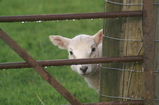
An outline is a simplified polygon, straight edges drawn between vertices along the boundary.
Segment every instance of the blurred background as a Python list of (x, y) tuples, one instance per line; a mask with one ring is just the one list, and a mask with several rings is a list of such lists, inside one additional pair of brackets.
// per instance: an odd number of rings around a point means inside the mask
[[(52, 21), (30, 22), (26, 22), (0, 23), (0, 28), (2, 29), (12, 38), (36, 60), (48, 60), (63, 59), (67, 59), (68, 57), (67, 51), (59, 49), (57, 46), (52, 45), (48, 37), (50, 35), (61, 35), (65, 37), (72, 38), (79, 34), (86, 34), (93, 35), (99, 30), (103, 28), (103, 19), (87, 19), (85, 20)], [(69, 104), (59, 93), (44, 80), (31, 68), (21, 69), (0, 70), (0, 105), (58, 105)], [(0, 16), (30, 15), (51, 14), (76, 13), (99, 12), (104, 12), (104, 0), (0, 0)], [(78, 99), (83, 103), (98, 102), (98, 95), (96, 91), (88, 87), (87, 83), (85, 82), (83, 78), (76, 73), (72, 71), (69, 66), (63, 66), (59, 67), (50, 67), (44, 68), (52, 75)], [(17, 62), (24, 61), (13, 51), (0, 39), (0, 63), (13, 62)]]

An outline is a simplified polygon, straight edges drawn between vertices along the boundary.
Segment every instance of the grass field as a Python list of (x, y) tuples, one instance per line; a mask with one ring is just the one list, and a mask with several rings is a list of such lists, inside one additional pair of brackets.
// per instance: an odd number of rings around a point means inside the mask
[[(54, 22), (50, 21), (43, 21), (39, 23), (37, 22), (29, 22), (23, 23), (19, 22), (11, 23), (0, 23), (0, 28), (2, 29), (9, 35), (23, 48), (34, 58), (37, 60), (46, 60), (63, 59), (67, 59), (67, 51), (58, 49), (55, 45), (54, 47), (49, 40), (48, 36), (53, 34), (60, 35), (71, 38), (79, 34), (83, 33), (92, 35), (94, 34), (103, 27), (103, 21), (99, 19), (90, 20), (92, 19), (88, 19), (86, 20), (81, 20), (71, 21), (73, 20), (65, 21), (58, 21)], [(31, 68), (21, 69), (0, 70), (0, 105), (57, 105), (70, 104), (61, 95), (44, 80)], [(26, 15), (49, 14), (74, 13), (99, 12), (104, 12), (104, 0), (0, 0), (0, 16), (19, 15)], [(71, 70), (69, 66), (63, 66), (59, 67), (47, 67), (46, 70), (50, 73), (65, 87), (78, 99), (83, 103), (98, 102), (99, 95), (93, 89), (89, 88), (83, 78)], [(0, 39), (0, 63), (9, 62), (15, 62), (24, 61), (13, 51)]]

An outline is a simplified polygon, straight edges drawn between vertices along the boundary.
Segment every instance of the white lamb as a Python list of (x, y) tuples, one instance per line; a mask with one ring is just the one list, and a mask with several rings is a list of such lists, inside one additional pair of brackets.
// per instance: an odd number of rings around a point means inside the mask
[[(92, 58), (101, 57), (102, 45), (103, 30), (102, 29), (99, 31), (93, 36), (82, 34), (78, 35), (71, 39), (56, 35), (50, 35), (49, 37), (52, 43), (57, 46), (61, 49), (66, 49), (68, 51), (69, 55), (69, 59), (73, 59), (88, 58)], [(72, 70), (76, 72), (80, 75), (84, 77), (85, 81), (87, 82), (89, 86), (99, 92), (100, 90), (100, 85), (99, 76), (100, 68), (99, 64), (83, 64), (81, 65), (71, 65)]]

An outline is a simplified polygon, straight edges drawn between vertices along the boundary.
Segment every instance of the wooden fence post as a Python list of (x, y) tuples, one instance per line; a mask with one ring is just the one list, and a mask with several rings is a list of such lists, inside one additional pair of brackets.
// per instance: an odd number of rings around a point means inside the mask
[[(142, 100), (143, 98), (143, 76), (142, 63), (140, 62), (135, 62), (131, 63), (123, 63), (103, 64), (102, 67), (101, 74), (101, 78), (100, 101), (104, 102), (107, 101), (115, 101), (136, 100)], [(104, 24), (104, 29), (103, 50), (103, 57), (122, 56), (138, 55), (142, 55), (143, 53), (143, 48), (142, 50), (143, 45), (142, 38), (143, 38), (142, 29), (142, 17), (129, 17), (125, 18), (115, 18), (105, 19)], [(142, 8), (142, 0), (111, 0), (112, 2), (107, 1), (105, 4), (105, 10), (106, 12), (119, 11), (130, 11), (141, 10)], [(128, 5), (130, 4), (135, 4), (133, 5)], [(114, 3), (114, 2), (118, 2), (119, 3)], [(134, 72), (134, 70), (136, 71), (138, 72)]]

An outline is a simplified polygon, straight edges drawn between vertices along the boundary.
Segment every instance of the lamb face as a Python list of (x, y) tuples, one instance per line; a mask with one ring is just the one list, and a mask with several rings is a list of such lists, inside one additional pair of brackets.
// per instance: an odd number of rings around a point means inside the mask
[[(74, 59), (89, 58), (93, 58), (98, 57), (99, 53), (98, 48), (98, 44), (93, 40), (93, 36), (86, 35), (82, 34), (84, 35), (79, 35), (73, 38), (70, 42), (68, 47), (69, 59)], [(72, 70), (76, 72), (80, 75), (86, 77), (84, 76), (89, 76), (96, 72), (97, 68), (98, 65), (96, 64), (85, 64), (81, 65), (71, 65)]]

